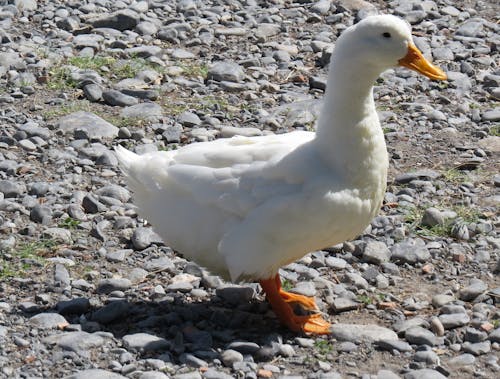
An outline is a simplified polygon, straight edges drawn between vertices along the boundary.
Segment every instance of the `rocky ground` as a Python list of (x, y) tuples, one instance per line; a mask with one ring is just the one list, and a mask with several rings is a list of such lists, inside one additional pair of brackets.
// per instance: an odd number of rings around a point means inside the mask
[[(492, 378), (500, 376), (500, 279), (499, 196), (500, 44), (499, 8), (497, 1), (437, 1), (284, 0), (55, 1), (14, 0), (0, 2), (0, 378), (175, 378), (179, 379), (260, 378)], [(256, 284), (236, 285), (224, 282), (173, 252), (137, 214), (111, 148), (118, 143), (141, 152), (243, 134), (257, 135), (313, 128), (326, 82), (326, 64), (338, 34), (355, 20), (377, 12), (395, 13), (412, 23), (418, 47), (449, 74), (448, 82), (434, 82), (401, 68), (384, 73), (377, 83), (375, 94), (392, 162), (385, 205), (369, 228), (355, 240), (312, 253), (281, 271), (285, 288), (317, 298), (326, 318), (336, 321), (333, 336), (315, 337), (293, 334), (279, 325)]]

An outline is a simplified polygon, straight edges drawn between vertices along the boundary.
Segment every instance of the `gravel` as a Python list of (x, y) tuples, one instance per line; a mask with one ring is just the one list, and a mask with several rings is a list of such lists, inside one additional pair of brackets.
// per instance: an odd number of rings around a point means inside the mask
[[(475, 0), (414, 2), (403, 1), (323, 0), (282, 2), (180, 0), (176, 2), (126, 0), (119, 2), (93, 1), (79, 2), (18, 0), (0, 4), (0, 123), (0, 378), (137, 378), (141, 379), (262, 378), (386, 378), (497, 377), (500, 370), (500, 314), (499, 161), (500, 79), (498, 47), (500, 40), (496, 2)], [(308, 296), (315, 296), (325, 317), (334, 321), (331, 336), (300, 336), (280, 326), (256, 283), (230, 284), (176, 254), (137, 213), (112, 149), (118, 143), (138, 152), (176, 149), (181, 145), (240, 135), (255, 136), (314, 128), (326, 85), (326, 67), (338, 34), (355, 21), (375, 12), (394, 13), (412, 23), (418, 47), (448, 73), (449, 81), (437, 83), (399, 68), (385, 72), (375, 86), (374, 95), (388, 145), (391, 167), (384, 205), (369, 227), (352, 241), (318, 250), (281, 269), (284, 288)]]

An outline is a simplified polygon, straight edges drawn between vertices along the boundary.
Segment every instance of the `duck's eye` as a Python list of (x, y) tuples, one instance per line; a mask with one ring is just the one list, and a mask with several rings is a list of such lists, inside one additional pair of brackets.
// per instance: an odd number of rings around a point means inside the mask
[(391, 38), (391, 34), (389, 32), (385, 32), (381, 35), (385, 38)]

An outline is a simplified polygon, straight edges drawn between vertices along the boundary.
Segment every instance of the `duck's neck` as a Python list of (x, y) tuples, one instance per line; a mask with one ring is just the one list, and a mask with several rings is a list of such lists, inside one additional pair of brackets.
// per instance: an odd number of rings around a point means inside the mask
[(387, 169), (387, 153), (383, 133), (380, 127), (372, 94), (373, 84), (381, 71), (368, 67), (356, 66), (356, 60), (352, 61), (343, 57), (339, 60), (334, 53), (329, 72), (328, 84), (321, 115), (318, 121), (315, 142), (324, 160), (328, 162), (339, 175), (344, 175), (356, 182), (361, 181), (366, 174), (382, 176), (386, 175)]

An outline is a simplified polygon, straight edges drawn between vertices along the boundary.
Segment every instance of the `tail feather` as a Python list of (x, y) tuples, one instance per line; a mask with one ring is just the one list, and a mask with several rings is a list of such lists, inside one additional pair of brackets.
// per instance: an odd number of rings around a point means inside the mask
[(120, 145), (116, 145), (114, 149), (121, 169), (125, 174), (129, 174), (133, 163), (139, 156)]

